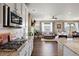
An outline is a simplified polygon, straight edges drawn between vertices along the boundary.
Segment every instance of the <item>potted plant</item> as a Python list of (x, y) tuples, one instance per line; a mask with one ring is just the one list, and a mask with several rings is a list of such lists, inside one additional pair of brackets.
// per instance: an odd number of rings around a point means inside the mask
[(33, 33), (32, 32), (28, 32), (28, 36), (33, 36)]

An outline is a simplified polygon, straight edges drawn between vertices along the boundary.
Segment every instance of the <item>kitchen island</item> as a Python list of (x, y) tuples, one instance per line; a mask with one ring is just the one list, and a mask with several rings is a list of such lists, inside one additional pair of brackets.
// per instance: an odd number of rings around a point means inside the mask
[(61, 56), (79, 56), (79, 38), (61, 38), (57, 40), (58, 44), (58, 55)]

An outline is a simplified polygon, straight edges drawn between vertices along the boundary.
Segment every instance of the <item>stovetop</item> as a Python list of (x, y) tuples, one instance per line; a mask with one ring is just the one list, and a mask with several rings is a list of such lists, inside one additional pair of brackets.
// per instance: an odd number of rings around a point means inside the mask
[(21, 41), (11, 41), (2, 45), (0, 45), (0, 49), (13, 49), (17, 50), (25, 41), (25, 40)]

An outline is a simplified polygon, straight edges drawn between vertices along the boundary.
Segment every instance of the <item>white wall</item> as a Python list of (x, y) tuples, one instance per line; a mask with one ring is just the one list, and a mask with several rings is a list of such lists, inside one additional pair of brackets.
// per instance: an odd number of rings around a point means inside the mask
[[(11, 33), (11, 37), (13, 40), (14, 38), (18, 38), (19, 37), (19, 38), (24, 35), (24, 33), (25, 33), (26, 36), (28, 31), (28, 10), (27, 7), (25, 6), (25, 4), (22, 4), (22, 14), (21, 14), (21, 10), (19, 10), (19, 9), (21, 9), (21, 8), (19, 8), (21, 5), (19, 4), (19, 5), (17, 5), (17, 8), (18, 10), (17, 11), (18, 12), (17, 14), (23, 17), (22, 18), (23, 18), (23, 25), (22, 25), (22, 28), (6, 28), (6, 27), (3, 27), (3, 6), (4, 4), (2, 4), (0, 3), (0, 32), (3, 32), (4, 31), (4, 32), (10, 32)], [(11, 11), (14, 11), (14, 4), (13, 3), (12, 4), (9, 4), (9, 3), (7, 4), (11, 8)], [(24, 28), (26, 30), (26, 32), (24, 32)], [(25, 37), (28, 38), (28, 36)], [(20, 6), (18, 7), (18, 6)], [(18, 9), (19, 8), (19, 9)]]
[(38, 31), (42, 31), (39, 29), (41, 29), (40, 25), (40, 21), (36, 21), (35, 26), (34, 28)]

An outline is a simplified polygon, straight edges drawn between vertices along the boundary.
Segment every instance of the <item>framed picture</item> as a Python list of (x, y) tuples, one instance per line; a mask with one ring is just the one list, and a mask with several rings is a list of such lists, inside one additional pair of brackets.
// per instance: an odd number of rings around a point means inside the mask
[(61, 24), (57, 24), (57, 29), (61, 29)]

